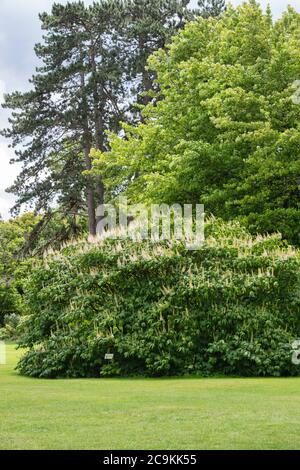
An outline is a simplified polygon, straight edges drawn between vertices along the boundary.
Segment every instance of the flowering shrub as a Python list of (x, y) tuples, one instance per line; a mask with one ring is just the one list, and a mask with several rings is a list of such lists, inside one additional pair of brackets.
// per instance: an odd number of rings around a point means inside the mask
[[(274, 376), (299, 374), (299, 369), (291, 362), (291, 342), (300, 336), (299, 253), (287, 246), (276, 236), (252, 238), (238, 223), (225, 224), (218, 221), (210, 221), (206, 227), (206, 243), (197, 251), (187, 251), (184, 245), (177, 242), (162, 242), (119, 240), (108, 239), (92, 243), (84, 242), (71, 245), (49, 256), (34, 269), (26, 289), (27, 316), (22, 323), (22, 334), (20, 346), (28, 349), (18, 366), (21, 373), (29, 376), (53, 378), (62, 376), (81, 377), (144, 375), (153, 376), (184, 374), (198, 374), (205, 375), (222, 374), (256, 376)], [(104, 360), (107, 353), (114, 354), (113, 361)]]

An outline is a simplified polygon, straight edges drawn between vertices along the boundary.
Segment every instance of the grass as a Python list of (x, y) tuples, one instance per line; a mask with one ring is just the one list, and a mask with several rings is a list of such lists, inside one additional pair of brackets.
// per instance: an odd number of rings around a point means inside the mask
[(300, 379), (201, 379), (197, 378), (183, 379), (124, 379), (64, 380), (48, 381), (21, 377), (14, 370), (18, 355), (13, 346), (8, 344), (8, 364), (0, 367), (0, 449), (96, 449), (113, 450), (162, 449), (166, 450), (242, 449), (300, 449)]

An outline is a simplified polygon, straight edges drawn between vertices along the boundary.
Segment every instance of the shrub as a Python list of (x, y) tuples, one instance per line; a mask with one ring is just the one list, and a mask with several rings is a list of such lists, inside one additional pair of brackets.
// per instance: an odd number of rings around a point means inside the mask
[[(154, 376), (184, 374), (200, 374), (204, 375), (223, 374), (257, 376), (297, 375), (300, 371), (291, 362), (291, 342), (300, 335), (299, 257), (298, 252), (284, 244), (278, 236), (252, 238), (238, 223), (225, 224), (215, 220), (207, 224), (207, 236), (205, 244), (197, 251), (187, 251), (184, 245), (178, 242), (156, 242), (107, 239), (93, 243), (77, 243), (49, 256), (33, 270), (26, 289), (27, 315), (23, 321), (20, 346), (28, 349), (18, 366), (22, 374), (38, 377), (82, 377), (143, 375)], [(113, 362), (105, 362), (105, 353), (114, 353)]]

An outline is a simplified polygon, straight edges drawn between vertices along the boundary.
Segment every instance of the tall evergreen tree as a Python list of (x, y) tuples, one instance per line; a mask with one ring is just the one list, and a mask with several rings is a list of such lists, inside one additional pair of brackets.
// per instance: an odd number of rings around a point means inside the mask
[(213, 16), (219, 16), (226, 8), (226, 1), (224, 0), (198, 0), (198, 5), (200, 9), (201, 15), (205, 18), (206, 18)]
[(16, 92), (6, 96), (5, 107), (13, 111), (10, 121), (10, 128), (3, 131), (4, 135), (12, 140), (12, 146), (16, 148), (16, 161), (23, 163), (23, 169), (10, 191), (17, 195), (18, 199), (15, 209), (17, 210), (24, 204), (30, 203), (39, 211), (49, 212), (54, 202), (61, 206), (64, 213), (77, 212), (87, 205), (89, 220), (89, 230), (92, 235), (96, 233), (95, 204), (103, 202), (104, 190), (100, 177), (96, 181), (90, 177), (82, 176), (83, 171), (91, 169), (90, 150), (92, 146), (105, 150), (105, 130), (115, 128), (121, 117), (122, 78), (121, 61), (116, 59), (120, 54), (116, 28), (120, 21), (119, 1), (102, 1), (86, 9), (83, 2), (69, 3), (65, 6), (54, 4), (51, 14), (43, 13), (40, 17), (45, 34), (43, 43), (36, 46), (35, 51), (42, 64), (31, 80), (32, 90), (25, 93)]
[[(197, 14), (202, 14), (200, 10), (193, 12), (188, 9), (189, 0), (101, 0), (86, 8), (82, 0), (64, 5), (54, 4), (50, 14), (44, 13), (40, 15), (44, 35), (43, 42), (35, 47), (35, 51), (42, 64), (31, 79), (31, 90), (25, 93), (16, 92), (6, 96), (5, 107), (12, 110), (9, 128), (1, 133), (10, 139), (16, 151), (15, 161), (23, 165), (22, 171), (9, 191), (17, 195), (16, 212), (25, 204), (46, 215), (38, 227), (42, 229), (54, 213), (53, 204), (58, 207), (62, 217), (75, 222), (77, 214), (87, 210), (90, 234), (95, 235), (97, 222), (95, 214), (96, 206), (104, 202), (105, 190), (101, 176), (84, 176), (84, 172), (91, 169), (90, 151), (92, 147), (102, 152), (108, 149), (106, 131), (119, 131), (119, 120), (126, 120), (126, 110), (133, 101), (145, 106), (151, 99), (150, 94), (155, 76), (146, 66), (149, 56), (156, 50), (164, 47), (174, 33)], [(69, 234), (78, 232), (75, 223)]]
[(153, 82), (155, 78), (154, 72), (150, 70), (147, 65), (148, 59), (156, 50), (164, 48), (174, 34), (184, 26), (187, 22), (192, 20), (199, 16), (205, 17), (216, 16), (220, 15), (225, 9), (225, 0), (200, 0), (196, 9), (192, 10), (189, 8), (190, 0), (153, 0), (150, 2), (147, 0), (128, 0), (125, 6), (127, 23), (126, 33), (128, 36), (131, 49), (131, 62), (134, 81), (136, 88), (134, 91), (134, 97), (137, 93), (139, 103), (144, 106), (150, 102), (151, 98), (149, 93), (153, 88)]
[(299, 132), (300, 112), (297, 96), (297, 81), (300, 74), (300, 14), (290, 7), (279, 21), (273, 22), (269, 10), (264, 14), (257, 1), (251, 0), (236, 9), (230, 7), (221, 18), (192, 22), (176, 37), (167, 51), (158, 51), (150, 60), (151, 66), (156, 72), (162, 98), (158, 106), (151, 104), (147, 106), (144, 125), (124, 127), (125, 136), (115, 135), (111, 140), (110, 153), (94, 155), (94, 173), (98, 170), (105, 179), (107, 189), (113, 196), (121, 187), (133, 203), (204, 203), (208, 214), (230, 219), (237, 217), (247, 224), (253, 233), (281, 232), (284, 238), (300, 246), (299, 226), (300, 220), (300, 136)]

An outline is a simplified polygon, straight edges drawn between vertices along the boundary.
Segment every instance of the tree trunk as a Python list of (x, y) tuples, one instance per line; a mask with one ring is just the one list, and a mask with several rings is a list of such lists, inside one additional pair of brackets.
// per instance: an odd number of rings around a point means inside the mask
[[(85, 95), (85, 76), (83, 70), (80, 75), (81, 80), (81, 84), (83, 107), (83, 114), (84, 112), (83, 121), (83, 148), (85, 160), (85, 168), (88, 172), (92, 169), (92, 165), (90, 156), (91, 144), (91, 138), (89, 129), (88, 114), (88, 106)], [(87, 193), (87, 201), (89, 232), (90, 236), (96, 236), (96, 210), (95, 205), (94, 188), (93, 179), (90, 175), (87, 178), (87, 185), (86, 189)], [(82, 62), (83, 65), (83, 59)]]

